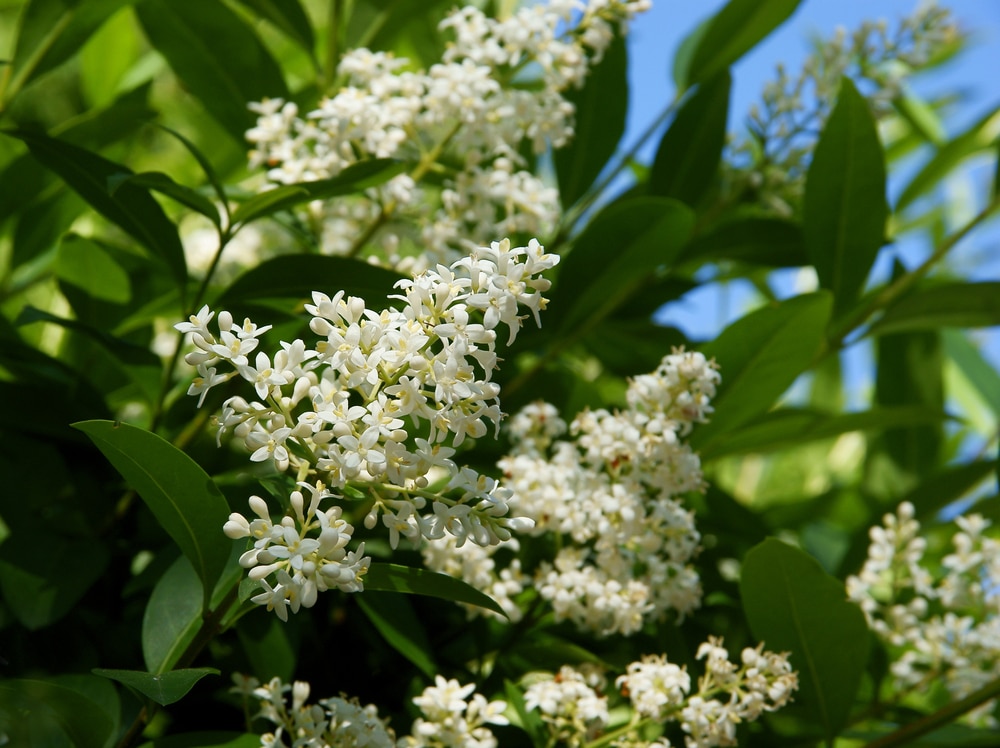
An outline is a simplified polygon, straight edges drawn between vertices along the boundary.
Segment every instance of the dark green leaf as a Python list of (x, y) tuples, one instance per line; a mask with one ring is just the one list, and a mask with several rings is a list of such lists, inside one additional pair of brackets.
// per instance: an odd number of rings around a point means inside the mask
[(706, 460), (733, 454), (764, 453), (788, 448), (854, 431), (877, 431), (897, 427), (940, 422), (948, 418), (945, 413), (932, 411), (922, 406), (899, 406), (880, 408), (862, 412), (835, 414), (803, 409), (784, 408), (762, 415), (749, 425), (731, 432), (701, 450), (702, 458)]
[(245, 132), (254, 125), (255, 115), (246, 108), (248, 103), (271, 97), (286, 97), (288, 93), (281, 70), (253, 30), (235, 13), (218, 0), (141, 0), (136, 7), (137, 15), (151, 43), (166, 59), (186, 88), (240, 145), (244, 142)]
[(123, 174), (132, 175), (131, 170), (84, 149), (48, 137), (42, 134), (21, 130), (6, 133), (23, 141), (38, 161), (61, 177), (100, 214), (120, 227), (153, 252), (167, 264), (179, 286), (183, 288), (188, 278), (184, 253), (176, 228), (147, 190), (135, 185), (125, 184), (113, 195), (109, 194), (108, 181)]
[(949, 327), (988, 327), (1000, 325), (1000, 282), (981, 282), (977, 283), (951, 283), (915, 290), (899, 300), (873, 325), (870, 332), (874, 335)]
[(208, 159), (195, 144), (182, 134), (162, 124), (157, 124), (159, 128), (178, 140), (196, 160), (205, 174), (217, 197), (224, 209), (228, 206), (228, 197), (212, 165)]
[(192, 188), (179, 184), (166, 174), (159, 172), (146, 172), (138, 174), (122, 175), (112, 178), (109, 183), (111, 194), (114, 195), (123, 184), (132, 184), (156, 191), (169, 197), (192, 210), (205, 216), (218, 226), (220, 222), (219, 211), (211, 200)]
[(674, 347), (685, 345), (687, 341), (684, 335), (675, 328), (660, 326), (647, 319), (627, 319), (607, 318), (598, 324), (591, 332), (582, 339), (583, 344), (611, 371), (622, 376), (634, 376), (656, 369), (665, 355), (669, 354)]
[(107, 748), (117, 738), (119, 705), (114, 686), (93, 676), (65, 676), (51, 679), (0, 679), (0, 726), (9, 746), (60, 746), (71, 745), (77, 748)]
[(682, 89), (703, 81), (725, 70), (790, 17), (799, 5), (800, 0), (731, 0), (712, 18), (704, 32), (700, 34), (697, 44), (686, 67)]
[(221, 530), (229, 515), (228, 504), (209, 476), (187, 455), (155, 434), (123, 423), (107, 421), (85, 421), (73, 425), (88, 436), (138, 493), (163, 527), (190, 561), (203, 584), (203, 599), (207, 605), (211, 592), (229, 557), (230, 544)]
[(671, 266), (687, 239), (693, 226), (693, 213), (679, 202), (664, 198), (642, 197), (614, 204), (596, 216), (574, 243), (573, 249), (561, 264), (559, 279), (545, 323), (564, 333), (586, 331), (628, 300), (631, 293), (659, 269)]
[(847, 601), (843, 584), (825, 573), (816, 560), (803, 552), (775, 539), (768, 539), (753, 548), (746, 556), (741, 572), (740, 589), (745, 614), (754, 637), (772, 651), (787, 651), (791, 653), (790, 662), (799, 674), (799, 690), (795, 696), (795, 706), (802, 709), (821, 725), (829, 742), (839, 733), (848, 718), (867, 659), (869, 643), (869, 631), (863, 614), (858, 607)]
[(877, 130), (866, 99), (860, 95), (847, 77), (842, 79), (837, 103), (819, 139), (808, 171), (803, 208), (803, 232), (806, 250), (818, 274), (821, 287), (834, 292), (836, 313), (851, 306), (856, 301), (884, 239), (887, 211), (885, 199), (886, 175), (884, 157)]
[(95, 668), (92, 672), (97, 675), (117, 681), (142, 694), (161, 706), (165, 706), (176, 702), (185, 696), (198, 681), (208, 675), (219, 675), (220, 671), (213, 668), (197, 668), (177, 670), (159, 674), (128, 670)]
[(423, 595), (483, 607), (506, 617), (502, 608), (491, 598), (463, 581), (447, 575), (414, 567), (408, 567), (389, 563), (373, 562), (364, 578), (365, 589), (398, 592)]
[(725, 141), (731, 83), (729, 72), (725, 70), (698, 85), (697, 91), (684, 103), (661, 140), (654, 160), (648, 183), (648, 194), (677, 199), (692, 207), (697, 206), (715, 180)]
[(131, 296), (130, 280), (124, 269), (100, 245), (93, 241), (75, 234), (68, 234), (63, 237), (59, 247), (55, 269), (56, 277), (78, 287), (95, 298), (119, 304), (127, 303)]
[(796, 297), (751, 313), (726, 328), (716, 340), (703, 347), (704, 354), (718, 363), (723, 382), (713, 402), (714, 412), (709, 423), (698, 426), (692, 434), (691, 445), (697, 449), (706, 448), (720, 437), (770, 409), (774, 402), (809, 365), (822, 345), (833, 302), (830, 293), (821, 292)]
[(145, 665), (151, 673), (162, 673), (170, 670), (193, 639), (202, 621), (202, 583), (187, 558), (181, 555), (160, 579), (154, 588), (144, 613), (142, 625), (142, 646)]
[(140, 748), (260, 748), (261, 736), (256, 734), (224, 732), (199, 732), (197, 733), (188, 733), (157, 738), (140, 746)]
[(392, 159), (373, 159), (356, 163), (344, 169), (338, 176), (328, 179), (280, 186), (261, 193), (244, 202), (232, 216), (232, 225), (244, 225), (253, 221), (313, 200), (326, 199), (336, 196), (356, 193), (385, 182), (406, 170), (407, 163)]
[(784, 219), (759, 217), (746, 217), (730, 221), (707, 233), (698, 237), (688, 244), (681, 257), (682, 261), (695, 260), (706, 262), (722, 260), (732, 260), (771, 267), (797, 267), (810, 264), (805, 251), (801, 228), (796, 224)]
[(565, 97), (575, 105), (575, 135), (568, 144), (555, 152), (554, 157), (561, 201), (566, 209), (574, 204), (594, 182), (614, 153), (624, 132), (628, 104), (627, 65), (627, 49), (623, 38), (619, 34), (612, 43), (601, 62), (592, 69), (582, 89), (570, 89)]
[(284, 623), (276, 615), (264, 611), (251, 603), (255, 611), (240, 621), (237, 631), (241, 645), (255, 677), (263, 681), (278, 677), (288, 683), (294, 677), (299, 659), (297, 618)]
[(314, 34), (310, 21), (298, 0), (240, 0), (241, 3), (254, 10), (259, 15), (296, 42), (312, 56), (315, 43)]
[(922, 521), (932, 521), (940, 511), (953, 502), (962, 498), (994, 472), (997, 466), (994, 460), (983, 459), (945, 468), (924, 478), (920, 483), (893, 503), (909, 502), (915, 507), (917, 518)]
[(369, 620), (390, 645), (411, 662), (431, 680), (441, 671), (431, 655), (432, 651), (423, 626), (414, 611), (408, 599), (401, 595), (372, 592), (356, 596), (357, 603)]
[(9, 90), (17, 91), (29, 82), (75, 55), (95, 31), (119, 9), (130, 4), (136, 0), (30, 0), (22, 13), (13, 60)]
[(314, 255), (291, 255), (275, 257), (264, 262), (240, 276), (218, 297), (217, 304), (224, 305), (236, 302), (266, 298), (307, 299), (313, 291), (321, 291), (330, 295), (339, 290), (345, 290), (347, 294), (364, 298), (369, 308), (382, 308), (389, 304), (388, 295), (394, 292), (393, 286), (402, 276), (393, 271), (350, 258)]

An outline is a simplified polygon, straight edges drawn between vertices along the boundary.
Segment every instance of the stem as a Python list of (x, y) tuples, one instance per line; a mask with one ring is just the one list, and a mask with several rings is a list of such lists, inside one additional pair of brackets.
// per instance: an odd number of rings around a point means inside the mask
[(910, 723), (887, 735), (867, 744), (866, 748), (889, 748), (909, 744), (915, 739), (949, 723), (978, 706), (1000, 695), (1000, 677), (960, 700), (950, 703), (941, 709), (914, 722)]

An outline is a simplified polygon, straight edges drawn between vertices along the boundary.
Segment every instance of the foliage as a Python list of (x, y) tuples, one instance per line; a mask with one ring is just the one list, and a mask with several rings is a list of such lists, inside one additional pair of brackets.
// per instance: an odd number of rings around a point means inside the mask
[[(1000, 544), (995, 537), (1000, 377), (976, 342), (975, 329), (1000, 326), (1000, 281), (958, 271), (952, 253), (997, 215), (1000, 178), (978, 195), (975, 215), (954, 209), (941, 189), (976, 155), (996, 159), (997, 108), (955, 136), (945, 128), (951, 101), (919, 99), (906, 79), (959, 53), (965, 39), (943, 9), (919, 10), (893, 34), (875, 24), (820, 43), (800, 78), (783, 72), (733, 136), (733, 65), (797, 10), (796, 0), (732, 0), (689, 35), (674, 58), (675, 93), (657, 123), (668, 123), (648, 162), (620, 146), (627, 108), (628, 23), (645, 0), (471, 4), (286, 0), (17, 0), (0, 4), (0, 387), (4, 397), (0, 458), (7, 486), (0, 510), (0, 744), (87, 746), (387, 745), (424, 746), (994, 745), (1000, 689)], [(737, 319), (703, 341), (664, 324), (685, 294), (749, 280), (758, 297)], [(844, 360), (870, 345), (870, 392), (845, 374)], [(917, 240), (932, 248), (918, 265), (898, 248)], [(800, 288), (786, 293), (777, 271), (798, 268)]]

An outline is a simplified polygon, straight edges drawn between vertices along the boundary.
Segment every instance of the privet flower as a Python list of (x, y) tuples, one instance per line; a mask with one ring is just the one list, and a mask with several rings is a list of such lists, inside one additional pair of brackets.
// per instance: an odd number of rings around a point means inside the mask
[[(184, 358), (199, 371), (188, 391), (202, 402), (212, 387), (238, 376), (250, 385), (246, 394), (227, 398), (218, 421), (218, 438), (228, 435), (245, 446), (251, 460), (291, 474), (309, 497), (293, 491), (286, 517), (273, 523), (265, 500), (251, 497), (252, 520), (234, 512), (224, 529), (231, 538), (251, 538), (254, 546), (240, 560), (264, 590), (252, 599), (281, 615), (315, 604), (317, 593), (327, 589), (361, 591), (369, 562), (362, 549), (347, 550), (354, 529), (333, 502), (347, 495), (370, 498), (365, 524), (370, 529), (382, 522), (393, 548), (402, 540), (453, 538), (457, 545), (493, 546), (510, 539), (512, 530), (528, 528), (532, 520), (510, 515), (511, 490), (467, 467), (460, 468), (450, 459), (463, 441), (496, 432), (500, 424), (499, 386), (491, 380), (497, 361), (495, 342), (500, 325), (508, 328), (507, 343), (513, 342), (526, 315), (538, 321), (550, 283), (540, 275), (559, 261), (533, 240), (525, 247), (512, 248), (506, 240), (475, 249), (463, 259), (397, 282), (399, 306), (375, 312), (361, 298), (315, 292), (306, 308), (318, 341), (308, 346), (303, 340), (285, 341), (273, 356), (258, 350), (260, 336), (270, 328), (247, 320), (239, 326), (225, 310), (217, 315), (217, 334), (208, 329), (215, 314), (206, 307), (175, 328), (190, 335), (194, 350)], [(435, 471), (449, 477), (442, 492), (428, 488)]]
[[(928, 554), (928, 541), (923, 535), (912, 504), (903, 501), (894, 513), (885, 514), (882, 526), (871, 527), (868, 557), (859, 575), (847, 577), (848, 597), (860, 605), (873, 631), (884, 641), (892, 661), (890, 668), (896, 692), (906, 692), (938, 681), (956, 701), (1000, 677), (1000, 542), (990, 521), (977, 513), (956, 518), (950, 553)], [(963, 716), (964, 721), (983, 727), (996, 727), (995, 700), (990, 700)]]
[(516, 511), (535, 523), (528, 535), (558, 537), (558, 551), (528, 578), (516, 564), (497, 571), (489, 548), (457, 550), (453, 541), (445, 537), (426, 544), (423, 559), (430, 568), (457, 576), (493, 595), (515, 621), (519, 613), (512, 599), (530, 581), (541, 596), (549, 601), (558, 620), (568, 619), (583, 628), (602, 635), (635, 633), (647, 620), (663, 618), (670, 610), (682, 617), (700, 605), (701, 582), (691, 563), (701, 543), (692, 514), (677, 500), (681, 493), (704, 488), (699, 459), (681, 439), (712, 412), (709, 402), (720, 379), (716, 367), (701, 354), (679, 350), (665, 357), (656, 371), (630, 381), (625, 411), (583, 411), (568, 427), (553, 406), (542, 402), (529, 406), (513, 417), (509, 428), (514, 450), (499, 462)]

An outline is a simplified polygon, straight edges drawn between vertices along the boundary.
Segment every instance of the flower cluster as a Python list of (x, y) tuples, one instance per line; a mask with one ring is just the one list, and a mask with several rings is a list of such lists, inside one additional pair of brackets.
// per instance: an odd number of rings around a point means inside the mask
[[(308, 502), (295, 491), (285, 518), (272, 524), (264, 499), (252, 497), (253, 522), (235, 512), (224, 529), (231, 538), (252, 537), (254, 545), (240, 561), (265, 588), (254, 600), (286, 615), (285, 607), (311, 606), (323, 589), (361, 590), (368, 561), (362, 551), (346, 552), (353, 530), (336, 507), (320, 510), (322, 500), (349, 495), (370, 500), (364, 523), (371, 530), (381, 519), (394, 549), (402, 536), (413, 541), (451, 536), (460, 547), (467, 540), (482, 546), (499, 544), (531, 521), (508, 516), (510, 491), (469, 468), (460, 468), (450, 459), (464, 439), (481, 437), (500, 424), (499, 386), (490, 379), (497, 363), (495, 341), (499, 324), (507, 326), (512, 343), (522, 323), (521, 308), (529, 309), (537, 323), (549, 282), (539, 275), (559, 262), (534, 240), (526, 247), (512, 248), (507, 240), (477, 249), (448, 268), (441, 266), (397, 283), (401, 307), (374, 311), (361, 298), (315, 293), (306, 309), (312, 316), (309, 327), (321, 339), (311, 348), (300, 339), (285, 343), (273, 357), (258, 351), (259, 336), (268, 330), (248, 320), (238, 326), (227, 311), (217, 314), (218, 334), (208, 328), (214, 314), (206, 307), (176, 328), (190, 334), (194, 349), (185, 359), (199, 371), (188, 392), (203, 400), (211, 388), (236, 376), (251, 384), (255, 398), (230, 397), (223, 405), (217, 433), (231, 435), (250, 452), (250, 459), (290, 473), (311, 495)], [(447, 476), (443, 492), (429, 488), (436, 471)]]
[[(891, 670), (897, 692), (924, 691), (931, 682), (941, 682), (956, 701), (1000, 677), (1000, 539), (989, 534), (992, 523), (976, 513), (955, 519), (957, 530), (950, 539), (951, 553), (931, 554), (912, 505), (904, 501), (893, 514), (885, 514), (882, 526), (871, 527), (868, 557), (860, 573), (847, 579), (848, 596), (862, 607), (873, 630), (886, 645), (892, 658)], [(994, 715), (996, 700), (986, 702), (965, 716), (966, 721), (995, 728), (998, 723)]]
[[(670, 610), (682, 616), (700, 605), (701, 589), (698, 575), (690, 563), (700, 547), (692, 513), (677, 500), (678, 494), (703, 488), (699, 457), (682, 440), (696, 422), (704, 422), (711, 411), (709, 402), (720, 379), (714, 364), (699, 353), (679, 350), (665, 357), (655, 372), (632, 379), (627, 392), (628, 408), (618, 411), (597, 410), (580, 413), (568, 428), (573, 439), (560, 438), (568, 429), (553, 406), (542, 403), (529, 406), (511, 419), (510, 434), (515, 448), (500, 461), (505, 485), (514, 492), (510, 502), (518, 513), (535, 521), (531, 535), (557, 538), (555, 557), (535, 570), (533, 586), (552, 606), (558, 620), (570, 619), (581, 627), (602, 635), (635, 633), (649, 618), (661, 618)], [(488, 548), (448, 552), (448, 538), (429, 544), (424, 556), (429, 567), (452, 574), (460, 572), (465, 580), (491, 592), (509, 612), (513, 606), (509, 599), (527, 580), (517, 565), (506, 570), (506, 577), (497, 577)], [(486, 587), (482, 583), (488, 576), (495, 580)]]
[[(721, 640), (711, 637), (698, 648), (697, 658), (705, 661), (705, 672), (698, 680), (696, 692), (692, 694), (692, 680), (685, 668), (670, 663), (664, 655), (648, 655), (628, 665), (625, 673), (616, 678), (615, 685), (629, 701), (633, 715), (628, 723), (615, 731), (620, 735), (613, 745), (636, 747), (669, 746), (670, 742), (661, 736), (649, 742), (640, 737), (643, 725), (679, 721), (688, 748), (736, 745), (736, 725), (757, 720), (763, 712), (773, 712), (787, 704), (798, 686), (797, 675), (791, 668), (787, 655), (764, 651), (763, 644), (742, 650), (740, 664), (731, 662)], [(603, 677), (591, 668), (578, 670), (565, 665), (556, 676), (536, 676), (525, 692), (525, 708), (538, 710), (554, 739), (571, 746), (583, 745), (599, 736), (608, 725), (609, 715)]]
[(929, 65), (958, 42), (962, 35), (949, 11), (930, 3), (921, 3), (911, 16), (904, 18), (891, 33), (885, 21), (865, 22), (850, 34), (841, 27), (831, 39), (818, 41), (799, 74), (793, 77), (779, 64), (776, 79), (765, 86), (760, 107), (754, 105), (749, 114), (749, 135), (735, 139), (730, 148), (731, 169), (726, 177), (728, 191), (744, 199), (749, 193), (765, 211), (781, 215), (792, 214), (800, 204), (806, 173), (817, 134), (828, 117), (842, 78), (846, 74), (856, 81), (868, 100), (875, 116), (881, 118), (892, 112), (892, 104), (905, 90), (905, 79)]
[[(252, 696), (261, 702), (258, 716), (276, 725), (277, 729), (261, 737), (261, 748), (496, 748), (497, 740), (487, 725), (506, 725), (509, 721), (502, 715), (507, 705), (502, 701), (489, 701), (475, 690), (475, 684), (460, 685), (458, 681), (437, 676), (434, 684), (412, 700), (423, 714), (412, 723), (411, 734), (397, 739), (385, 719), (379, 718), (376, 705), (361, 706), (356, 699), (349, 699), (343, 696), (324, 699), (309, 705), (310, 685), (300, 680), (289, 686), (276, 677), (262, 686), (253, 678), (237, 676), (234, 691)], [(292, 697), (290, 706), (287, 701), (289, 691)]]
[[(251, 168), (266, 165), (270, 181), (281, 184), (332, 177), (351, 164), (364, 159), (394, 157), (418, 163), (414, 170), (366, 193), (363, 198), (313, 206), (316, 220), (327, 225), (323, 247), (328, 252), (354, 254), (374, 235), (391, 264), (412, 270), (451, 260), (469, 244), (511, 234), (544, 235), (551, 231), (559, 214), (558, 193), (527, 170), (521, 144), (530, 143), (535, 153), (564, 145), (573, 135), (573, 106), (563, 95), (569, 87), (582, 85), (590, 64), (598, 60), (613, 38), (615, 28), (649, 6), (649, 0), (558, 0), (521, 9), (505, 20), (493, 19), (472, 5), (455, 10), (442, 21), (439, 28), (453, 37), (440, 61), (423, 70), (415, 70), (408, 60), (362, 48), (345, 53), (338, 66), (339, 89), (302, 117), (295, 103), (272, 99), (250, 104), (259, 121), (248, 133)], [(436, 188), (420, 180), (432, 168), (443, 175)], [(423, 254), (416, 258), (401, 251), (404, 240), (419, 245)]]

